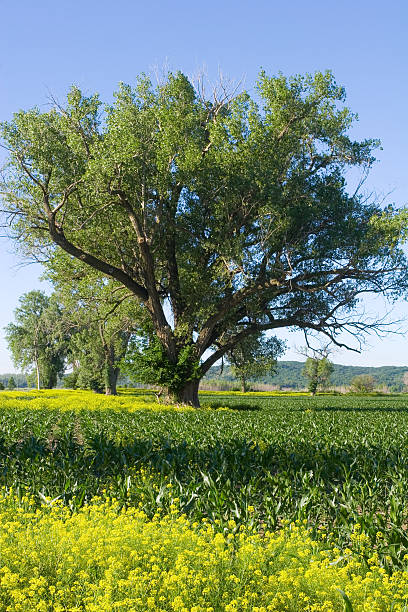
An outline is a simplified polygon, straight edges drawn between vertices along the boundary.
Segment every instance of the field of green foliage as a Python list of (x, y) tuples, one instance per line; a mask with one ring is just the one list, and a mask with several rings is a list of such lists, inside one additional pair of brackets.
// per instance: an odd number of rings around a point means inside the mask
[[(80, 391), (2, 392), (0, 396), (0, 478), (1, 494), (0, 579), (0, 610), (182, 610), (187, 612), (249, 610), (327, 610), (408, 610), (408, 396), (287, 396), (275, 394), (201, 394), (201, 409), (184, 409), (157, 404), (153, 394), (127, 391), (113, 399)], [(40, 553), (48, 550), (48, 562)], [(79, 550), (72, 554), (73, 541)], [(203, 561), (212, 557), (211, 567)]]

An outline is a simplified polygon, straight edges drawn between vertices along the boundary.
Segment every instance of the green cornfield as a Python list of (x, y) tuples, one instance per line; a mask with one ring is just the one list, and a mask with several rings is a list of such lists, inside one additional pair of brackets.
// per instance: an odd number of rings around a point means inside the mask
[[(147, 593), (116, 609), (133, 610), (153, 609), (164, 610), (408, 610), (408, 588), (401, 589), (408, 565), (408, 398), (404, 396), (282, 396), (278, 394), (201, 394), (201, 409), (185, 409), (157, 404), (152, 393), (125, 391), (116, 398), (104, 398), (88, 392), (44, 391), (25, 393), (0, 393), (0, 483), (3, 507), (16, 514), (36, 516), (55, 507), (67, 517), (83, 516), (84, 509), (100, 504), (113, 504), (117, 513), (141, 512), (144, 521), (178, 520), (201, 537), (211, 529), (212, 537), (235, 538), (244, 533), (261, 547), (277, 534), (300, 533), (310, 542), (305, 563), (311, 563), (312, 549), (328, 554), (337, 571), (354, 562), (359, 569), (348, 570), (350, 580), (366, 580), (378, 570), (380, 578), (375, 585), (347, 589), (347, 581), (334, 586), (329, 597), (316, 587), (314, 594), (302, 590), (303, 603), (292, 595), (278, 597), (278, 590), (266, 601), (235, 593), (216, 600), (188, 601), (182, 594), (169, 599), (167, 590), (162, 601)], [(71, 601), (39, 599), (39, 610), (81, 610), (114, 609), (115, 595), (108, 603), (81, 595)], [(0, 587), (0, 610), (29, 610), (29, 603), (5, 597)], [(381, 591), (383, 577), (390, 585), (398, 574), (398, 591)], [(20, 576), (22, 571), (16, 560), (15, 574)], [(1, 567), (6, 563), (0, 550)], [(271, 575), (261, 568), (261, 576)]]

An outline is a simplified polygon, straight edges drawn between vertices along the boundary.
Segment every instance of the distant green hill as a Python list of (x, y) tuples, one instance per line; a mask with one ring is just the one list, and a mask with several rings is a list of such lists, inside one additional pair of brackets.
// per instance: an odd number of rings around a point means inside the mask
[[(408, 367), (386, 366), (379, 367), (347, 366), (334, 364), (334, 371), (331, 378), (331, 387), (348, 387), (355, 376), (362, 374), (368, 374), (374, 377), (377, 387), (388, 387), (388, 391), (397, 392), (406, 390), (403, 379), (404, 373), (408, 372)], [(260, 384), (272, 385), (280, 388), (288, 388), (298, 390), (307, 387), (307, 381), (301, 373), (305, 362), (291, 361), (278, 361), (276, 374), (271, 376), (267, 375), (251, 382), (255, 385)], [(224, 366), (222, 374), (219, 366), (214, 366), (209, 371), (202, 382), (212, 381), (218, 385), (226, 383), (228, 387), (238, 386), (238, 382), (234, 377), (228, 366)], [(13, 376), (18, 387), (22, 388), (27, 387), (26, 376), (22, 374), (6, 373), (0, 375), (0, 380), (6, 387), (9, 378)], [(126, 377), (122, 376), (119, 381), (120, 385), (133, 383)]]
[[(408, 367), (386, 366), (379, 367), (347, 366), (334, 364), (334, 371), (331, 378), (331, 387), (346, 387), (350, 385), (352, 379), (356, 376), (362, 374), (367, 374), (372, 375), (378, 387), (386, 386), (390, 391), (397, 392), (402, 391), (406, 389), (403, 379), (404, 372), (408, 372)], [(273, 385), (281, 388), (285, 387), (293, 389), (302, 389), (307, 385), (307, 381), (302, 374), (302, 370), (304, 366), (304, 362), (291, 361), (278, 361), (276, 374), (272, 375), (267, 375), (256, 380), (253, 384), (259, 383)], [(237, 382), (227, 365), (224, 369), (220, 374), (220, 367), (214, 366), (206, 375), (205, 380)]]

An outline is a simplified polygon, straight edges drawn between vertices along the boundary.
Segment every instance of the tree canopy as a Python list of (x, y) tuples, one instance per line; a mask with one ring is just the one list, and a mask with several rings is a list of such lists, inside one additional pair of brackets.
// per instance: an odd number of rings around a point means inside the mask
[(397, 295), (407, 287), (407, 265), (399, 244), (405, 230), (401, 218), (390, 207), (385, 214), (380, 205), (346, 190), (346, 170), (357, 166), (365, 173), (374, 161), (375, 140), (354, 141), (348, 134), (356, 116), (344, 105), (345, 93), (329, 72), (293, 77), (260, 75), (254, 99), (246, 92), (230, 97), (222, 87), (207, 97), (181, 73), (169, 74), (166, 81), (154, 87), (147, 77), (141, 77), (135, 88), (121, 84), (113, 104), (103, 109), (98, 95), (85, 97), (78, 88), (72, 88), (64, 105), (57, 104), (46, 113), (36, 109), (16, 113), (12, 121), (1, 124), (1, 132), (10, 156), (3, 186), (3, 206), (12, 235), (26, 252), (46, 260), (57, 247), (126, 289), (142, 306), (148, 322), (145, 342), (152, 368), (179, 400), (197, 404), (198, 379), (218, 360), (247, 336), (284, 327), (321, 332), (340, 345), (348, 344), (340, 334), (345, 330), (357, 337), (375, 324), (354, 314), (360, 295), (370, 292)]

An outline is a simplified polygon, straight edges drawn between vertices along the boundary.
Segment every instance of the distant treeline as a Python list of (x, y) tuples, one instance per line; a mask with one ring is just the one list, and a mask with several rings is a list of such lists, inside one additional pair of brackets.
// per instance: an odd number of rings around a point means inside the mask
[[(5, 373), (0, 375), (0, 382), (7, 388), (9, 378), (13, 377), (17, 387), (20, 388), (34, 387), (36, 382), (34, 374), (27, 374)], [(131, 381), (126, 375), (121, 375), (120, 373), (118, 380), (118, 386), (140, 386)], [(63, 387), (63, 382), (61, 378), (59, 378), (56, 387), (59, 388)]]
[(6, 374), (0, 374), (0, 381), (6, 388), (8, 383), (9, 378), (13, 377), (17, 387), (21, 387), (23, 388), (28, 386), (27, 384), (27, 380), (26, 375), (22, 374), (8, 373), (4, 373)]
[[(348, 387), (354, 377), (363, 374), (367, 374), (373, 377), (377, 388), (387, 387), (390, 392), (398, 392), (406, 390), (406, 386), (403, 379), (404, 373), (408, 372), (408, 367), (386, 366), (379, 367), (347, 366), (334, 364), (334, 369), (330, 383), (330, 387)], [(302, 374), (304, 362), (290, 361), (278, 361), (275, 375), (267, 375), (259, 378), (252, 382), (253, 385), (262, 384), (275, 386), (279, 388), (301, 389), (307, 387), (307, 380)], [(220, 366), (215, 366), (209, 370), (203, 381), (204, 384), (212, 381), (220, 383), (224, 381), (233, 384), (238, 384), (228, 366), (224, 366), (222, 373)]]
[[(347, 366), (335, 364), (330, 383), (330, 387), (348, 387), (354, 377), (363, 374), (371, 375), (374, 379), (377, 388), (387, 387), (390, 392), (399, 392), (407, 390), (408, 379), (404, 384), (404, 374), (408, 372), (408, 367), (386, 366), (379, 367)], [(297, 390), (307, 387), (307, 380), (302, 374), (304, 362), (290, 361), (278, 361), (275, 375), (267, 375), (252, 381), (252, 385), (270, 385), (281, 389), (285, 388)], [(228, 365), (223, 367), (223, 372), (219, 366), (213, 366), (201, 382), (204, 387), (209, 384), (221, 388), (228, 388), (239, 387), (238, 382), (234, 377)], [(0, 381), (7, 388), (8, 380), (12, 375), (17, 386), (23, 388), (28, 386), (26, 375), (11, 373), (0, 374)], [(126, 375), (119, 375), (118, 386), (134, 386), (133, 382)], [(58, 386), (61, 386), (60, 380)]]

